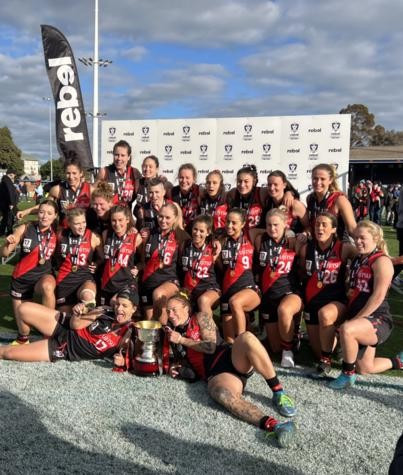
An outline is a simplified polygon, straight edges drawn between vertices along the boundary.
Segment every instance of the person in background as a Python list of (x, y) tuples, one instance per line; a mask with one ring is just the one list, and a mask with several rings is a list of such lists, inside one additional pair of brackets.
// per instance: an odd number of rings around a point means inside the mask
[(2, 214), (2, 220), (0, 224), (0, 236), (11, 234), (13, 232), (14, 218), (19, 197), (18, 193), (14, 185), (14, 182), (17, 175), (16, 170), (9, 168), (6, 173), (2, 178), (0, 185), (0, 210)]
[(372, 189), (370, 193), (370, 206), (369, 210), (370, 220), (376, 223), (376, 224), (380, 224), (381, 216), (381, 211), (384, 199), (384, 194), (381, 185), (378, 183), (374, 183)]
[(36, 202), (38, 205), (41, 201), (43, 197), (44, 193), (44, 190), (41, 181), (39, 181), (35, 189), (35, 196)]

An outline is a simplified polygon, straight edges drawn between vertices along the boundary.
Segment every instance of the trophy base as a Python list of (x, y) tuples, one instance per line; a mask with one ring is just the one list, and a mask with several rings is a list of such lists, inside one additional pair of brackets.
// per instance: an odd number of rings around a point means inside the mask
[(139, 362), (138, 360), (134, 359), (133, 363), (133, 367), (132, 371), (135, 375), (140, 376), (159, 376), (160, 374), (159, 366), (158, 362), (144, 363), (146, 362)]

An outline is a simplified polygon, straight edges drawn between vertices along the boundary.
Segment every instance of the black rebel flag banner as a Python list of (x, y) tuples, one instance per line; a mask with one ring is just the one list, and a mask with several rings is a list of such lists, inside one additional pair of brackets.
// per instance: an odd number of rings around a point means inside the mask
[(84, 109), (76, 64), (69, 42), (59, 30), (49, 25), (41, 25), (42, 38), (46, 68), (54, 99), (56, 111), (56, 136), (58, 149), (63, 159), (78, 157), (81, 162), (83, 168), (88, 169), (93, 168), (93, 164)]

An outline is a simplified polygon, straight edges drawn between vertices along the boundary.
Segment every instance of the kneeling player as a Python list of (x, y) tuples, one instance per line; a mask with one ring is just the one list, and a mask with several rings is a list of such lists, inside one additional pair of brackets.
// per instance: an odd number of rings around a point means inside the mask
[[(251, 332), (245, 332), (237, 337), (232, 346), (223, 343), (213, 319), (203, 312), (190, 316), (191, 306), (186, 294), (178, 293), (169, 299), (167, 305), (169, 324), (166, 328), (166, 342), (171, 343), (175, 358), (179, 356), (179, 363), (173, 363), (169, 368), (170, 375), (175, 378), (189, 379), (189, 372), (194, 371), (198, 377), (208, 381), (208, 390), (211, 397), (237, 417), (275, 435), (282, 447), (290, 446), (295, 430), (295, 424), (290, 421), (282, 423), (272, 417), (266, 415), (256, 406), (241, 397), (248, 377), (252, 374), (254, 369), (263, 376), (273, 393), (273, 404), (282, 416), (293, 417), (296, 411), (293, 401), (285, 394), (282, 386), (277, 377), (271, 361), (266, 351), (257, 338)], [(186, 367), (187, 362), (191, 364), (191, 368)], [(169, 353), (164, 350), (164, 356)]]
[(115, 305), (114, 310), (107, 310), (101, 307), (85, 313), (85, 306), (82, 302), (75, 306), (71, 315), (56, 311), (39, 304), (28, 302), (22, 303), (20, 307), (21, 317), (26, 325), (35, 327), (47, 338), (27, 345), (15, 346), (11, 345), (0, 347), (0, 359), (34, 362), (42, 361), (49, 362), (55, 362), (59, 360), (66, 360), (73, 361), (101, 359), (111, 357), (116, 353), (130, 332), (131, 320), (138, 304), (138, 293), (128, 289), (123, 289), (118, 294)]

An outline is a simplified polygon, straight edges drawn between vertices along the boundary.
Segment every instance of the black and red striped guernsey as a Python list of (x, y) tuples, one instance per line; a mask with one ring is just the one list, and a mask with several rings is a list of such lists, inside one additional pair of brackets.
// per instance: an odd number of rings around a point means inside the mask
[(70, 229), (65, 229), (60, 233), (58, 241), (58, 248), (57, 252), (63, 260), (60, 265), (58, 274), (56, 280), (57, 284), (61, 283), (65, 278), (74, 273), (78, 280), (81, 280), (87, 276), (92, 276), (87, 266), (92, 262), (93, 254), (91, 243), (93, 232), (87, 228), (81, 240), (79, 236), (75, 236)]
[(130, 206), (136, 197), (136, 191), (141, 174), (135, 167), (128, 166), (124, 174), (125, 175), (120, 175), (117, 171), (114, 164), (105, 167), (105, 181), (112, 187), (114, 194), (113, 202), (115, 205)]
[(214, 199), (207, 195), (202, 198), (200, 205), (200, 214), (204, 215), (208, 215), (212, 216), (213, 220), (213, 229), (216, 231), (225, 227), (226, 219), (228, 211), (228, 205), (224, 199), (219, 196)]
[(179, 241), (176, 235), (175, 231), (171, 231), (163, 237), (159, 229), (152, 230), (145, 246), (145, 265), (142, 280), (143, 284), (150, 288), (155, 288), (161, 285), (165, 282), (178, 279), (177, 272), (177, 266), (179, 245)]
[(258, 226), (262, 218), (263, 207), (261, 202), (260, 195), (260, 187), (255, 187), (252, 191), (249, 197), (246, 198), (241, 195), (237, 189), (235, 191), (235, 196), (233, 200), (230, 200), (229, 205), (232, 209), (234, 207), (244, 209), (247, 213), (246, 223), (245, 228), (246, 230), (254, 228)]
[(198, 184), (193, 184), (190, 190), (187, 194), (182, 194), (179, 186), (174, 186), (171, 191), (171, 196), (172, 200), (179, 205), (182, 211), (184, 224), (186, 230), (190, 231), (191, 226), (192, 222), (197, 215), (199, 210), (198, 197), (199, 199), (200, 190)]
[(110, 358), (115, 354), (124, 336), (132, 323), (121, 325), (116, 323), (114, 313), (111, 311), (104, 314), (99, 317), (92, 323), (88, 327), (77, 330), (69, 330), (67, 338), (67, 359), (71, 361), (90, 360), (95, 359)]
[[(35, 284), (43, 275), (51, 273), (52, 269), (51, 259), (56, 249), (57, 238), (56, 234), (52, 228), (48, 229), (43, 232), (40, 232), (37, 224), (32, 223), (27, 225), (26, 229), (21, 239), (21, 251), (19, 260), (14, 269), (12, 276), (13, 279), (17, 279), (22, 277), (26, 280), (31, 280)], [(45, 264), (40, 264), (39, 262), (41, 258), (40, 253), (40, 243), (39, 238), (46, 249), (45, 256)]]
[(278, 244), (264, 232), (261, 239), (260, 247), (258, 251), (257, 260), (260, 277), (260, 287), (263, 294), (267, 294), (271, 298), (276, 299), (280, 298), (286, 294), (294, 292), (297, 286), (296, 267), (296, 252), (288, 247), (287, 241), (284, 239)]
[[(386, 256), (382, 251), (377, 251), (366, 258), (359, 256), (355, 257), (350, 268), (350, 289), (348, 293), (348, 308), (347, 310), (348, 318), (354, 317), (366, 304), (374, 289), (374, 275), (372, 267), (373, 264), (379, 257)], [(386, 298), (375, 311), (374, 313), (380, 313), (385, 316), (390, 315), (389, 305)]]
[(88, 209), (90, 207), (91, 197), (91, 187), (89, 183), (85, 181), (81, 182), (77, 190), (74, 192), (66, 181), (62, 181), (59, 185), (59, 196), (57, 200), (60, 216), (60, 222), (63, 227), (67, 227), (67, 223), (65, 217), (68, 210), (76, 208)]
[(218, 286), (214, 266), (213, 247), (212, 243), (207, 243), (200, 249), (194, 246), (190, 239), (185, 245), (181, 256), (180, 265), (184, 274), (183, 285), (191, 294), (196, 293), (201, 293), (209, 289), (218, 288)]
[(104, 252), (105, 262), (101, 282), (101, 286), (102, 290), (111, 293), (115, 293), (134, 282), (130, 269), (135, 266), (137, 262), (136, 249), (136, 240), (139, 233), (133, 227), (128, 233), (119, 239), (113, 231), (108, 231), (104, 247)]
[(306, 199), (307, 205), (307, 209), (309, 222), (313, 231), (315, 227), (315, 221), (318, 214), (322, 212), (328, 212), (332, 214), (337, 217), (337, 236), (341, 239), (343, 236), (345, 230), (345, 226), (344, 221), (340, 213), (336, 211), (336, 202), (339, 197), (344, 195), (344, 193), (340, 191), (335, 191), (331, 193), (329, 191), (319, 203), (314, 193), (309, 194)]
[[(332, 250), (328, 249), (321, 251), (315, 241), (313, 240), (307, 242), (305, 268), (308, 278), (305, 288), (305, 303), (308, 305), (322, 306), (332, 301), (345, 301), (345, 266), (342, 261), (342, 249), (343, 245), (341, 241), (337, 239), (332, 245)], [(321, 257), (325, 257), (326, 252), (330, 252), (327, 258), (321, 261)]]
[(226, 238), (222, 246), (221, 254), (221, 258), (224, 269), (224, 273), (222, 283), (222, 287), (223, 295), (231, 291), (236, 287), (239, 291), (247, 287), (255, 286), (254, 278), (252, 270), (254, 249), (248, 238), (242, 233), (237, 241), (229, 237)]

